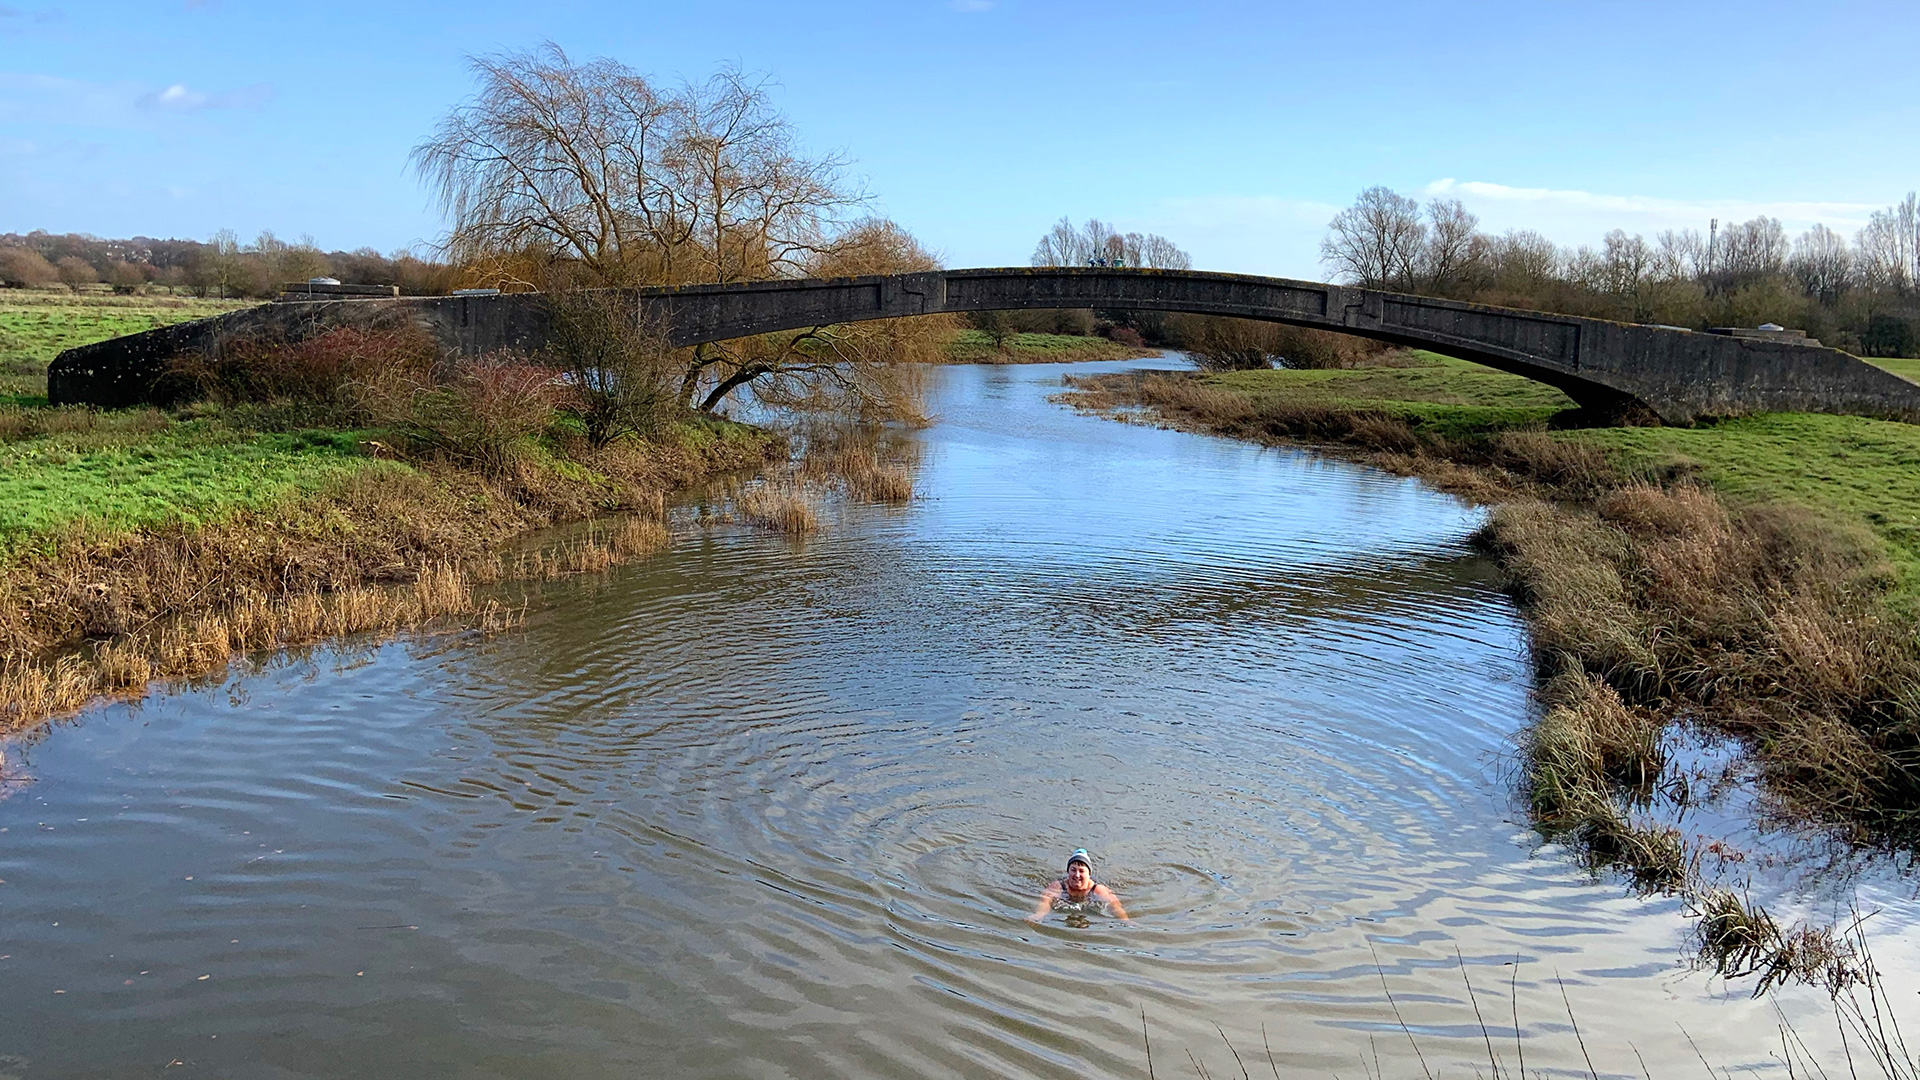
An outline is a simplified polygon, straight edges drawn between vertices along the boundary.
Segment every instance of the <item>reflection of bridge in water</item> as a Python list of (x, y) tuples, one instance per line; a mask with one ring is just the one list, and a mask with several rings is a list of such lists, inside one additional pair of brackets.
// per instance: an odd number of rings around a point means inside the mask
[[(1581, 405), (1607, 415), (1645, 406), (1669, 422), (1768, 410), (1837, 412), (1912, 418), (1920, 415), (1920, 387), (1845, 354), (1789, 334), (1738, 336), (1501, 308), (1305, 281), (1200, 272), (1097, 268), (959, 269), (857, 278), (787, 280), (636, 290), (629, 295), (681, 345), (829, 324), (936, 313), (1065, 308), (1182, 312), (1240, 317), (1345, 333), (1438, 352), (1557, 386)], [(154, 399), (158, 379), (171, 357), (241, 336), (293, 336), (397, 313), (408, 314), (448, 346), (470, 355), (500, 348), (536, 349), (546, 340), (547, 318), (538, 294), (280, 303), (77, 348), (62, 354), (49, 373), (50, 396), (57, 403), (129, 404)]]

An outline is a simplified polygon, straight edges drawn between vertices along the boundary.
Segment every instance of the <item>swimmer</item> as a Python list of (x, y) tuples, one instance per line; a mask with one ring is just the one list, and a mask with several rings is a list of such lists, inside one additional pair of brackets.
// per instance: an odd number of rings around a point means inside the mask
[(1056, 903), (1082, 904), (1092, 901), (1103, 904), (1112, 915), (1123, 921), (1132, 922), (1117, 895), (1106, 886), (1094, 882), (1090, 858), (1085, 848), (1074, 850), (1068, 859), (1064, 877), (1049, 884), (1041, 896), (1036, 909), (1027, 919), (1033, 923), (1043, 920)]

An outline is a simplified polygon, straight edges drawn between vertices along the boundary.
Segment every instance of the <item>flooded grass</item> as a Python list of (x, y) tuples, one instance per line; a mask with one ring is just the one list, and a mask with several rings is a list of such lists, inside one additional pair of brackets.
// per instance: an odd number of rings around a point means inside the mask
[(314, 642), (328, 638), (371, 633), (385, 634), (439, 620), (459, 618), (460, 624), (491, 634), (518, 624), (524, 612), (475, 595), (475, 583), (457, 564), (439, 563), (424, 568), (409, 587), (362, 586), (330, 591), (315, 589), (275, 597), (256, 593), (225, 607), (165, 621), (55, 658), (18, 661), (0, 667), (0, 716), (35, 718), (72, 711), (102, 697), (139, 698), (154, 680), (197, 677), (222, 671), (237, 656)]

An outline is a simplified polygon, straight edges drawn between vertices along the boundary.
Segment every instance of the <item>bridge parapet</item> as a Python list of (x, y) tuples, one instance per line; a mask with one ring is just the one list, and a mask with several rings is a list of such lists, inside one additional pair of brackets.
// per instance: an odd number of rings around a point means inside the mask
[[(1612, 414), (1644, 405), (1669, 423), (1758, 411), (1817, 411), (1920, 419), (1920, 387), (1836, 350), (1785, 334), (1767, 340), (1493, 307), (1321, 283), (1230, 274), (1109, 268), (1013, 268), (953, 270), (875, 277), (787, 280), (635, 290), (626, 293), (637, 311), (667, 327), (673, 343), (683, 345), (821, 325), (927, 314), (1058, 308), (1167, 311), (1231, 316), (1341, 332), (1440, 352), (1555, 385), (1585, 407)], [(545, 304), (536, 293), (276, 304), (76, 348), (61, 354), (49, 371), (49, 393), (54, 402), (120, 406), (152, 401), (165, 393), (164, 372), (174, 357), (243, 337), (297, 338), (335, 326), (406, 317), (436, 336), (449, 350), (471, 356), (503, 348), (535, 351), (547, 341)]]

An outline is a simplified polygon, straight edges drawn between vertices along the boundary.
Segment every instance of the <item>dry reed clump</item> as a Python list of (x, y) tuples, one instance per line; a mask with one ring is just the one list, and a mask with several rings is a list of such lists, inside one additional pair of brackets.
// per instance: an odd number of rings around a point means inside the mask
[(798, 473), (804, 478), (822, 483), (837, 484), (852, 498), (891, 504), (903, 504), (912, 500), (914, 492), (913, 474), (905, 465), (886, 460), (878, 446), (879, 432), (869, 427), (817, 426), (805, 432), (805, 449), (800, 458)]
[(1525, 785), (1534, 819), (1551, 834), (1571, 834), (1592, 863), (1624, 868), (1641, 888), (1671, 890), (1686, 884), (1687, 867), (1686, 849), (1675, 829), (1633, 825), (1617, 805), (1614, 791), (1624, 788), (1640, 801), (1648, 797), (1666, 762), (1660, 738), (1665, 721), (1651, 710), (1628, 707), (1613, 688), (1591, 674), (1569, 669), (1552, 680), (1540, 691), (1547, 710), (1524, 737)]
[(819, 514), (816, 502), (802, 487), (790, 484), (763, 483), (739, 492), (733, 502), (738, 519), (748, 524), (793, 536), (806, 535), (818, 530)]
[(872, 501), (890, 504), (902, 504), (912, 501), (914, 494), (914, 481), (911, 473), (903, 467), (895, 465), (882, 465), (871, 472), (862, 475), (852, 489), (857, 496)]
[(220, 672), (236, 656), (353, 634), (388, 632), (458, 615), (482, 631), (493, 632), (514, 626), (522, 615), (491, 600), (479, 601), (467, 576), (451, 562), (424, 567), (411, 585), (394, 587), (361, 586), (329, 592), (314, 590), (275, 597), (255, 593), (224, 609), (196, 612), (55, 658), (16, 660), (0, 665), (0, 729), (44, 716), (74, 710), (99, 697), (140, 697), (155, 679), (203, 676)]
[(1765, 909), (1724, 888), (1714, 888), (1692, 901), (1696, 916), (1695, 945), (1699, 959), (1725, 978), (1760, 976), (1753, 992), (1756, 998), (1775, 986), (1791, 981), (1822, 986), (1835, 998), (1868, 977), (1865, 959), (1858, 944), (1826, 927), (1797, 926), (1785, 932)]
[(1749, 740), (1776, 796), (1830, 821), (1856, 823), (1883, 835), (1905, 827), (1920, 787), (1911, 763), (1920, 690), (1920, 656), (1911, 627), (1883, 604), (1888, 570), (1861, 536), (1800, 514), (1765, 507), (1732, 509), (1701, 488), (1625, 484), (1582, 506), (1524, 502), (1501, 507), (1492, 515), (1481, 539), (1498, 555), (1528, 609), (1539, 664), (1550, 671), (1567, 665), (1600, 677), (1629, 703), (1671, 714), (1684, 711), (1717, 729)]
[(602, 572), (622, 563), (647, 556), (669, 548), (672, 542), (671, 534), (659, 516), (634, 515), (626, 518), (605, 533), (589, 528), (584, 536), (543, 549), (523, 552), (514, 560), (511, 576), (517, 579), (550, 580), (578, 574)]

